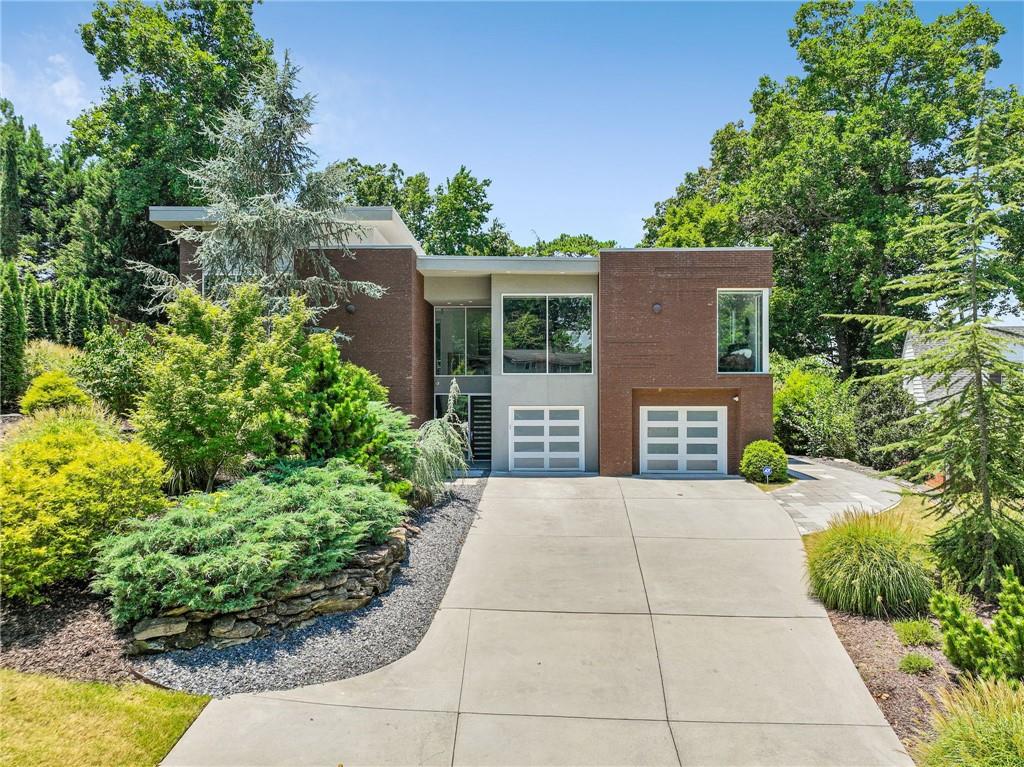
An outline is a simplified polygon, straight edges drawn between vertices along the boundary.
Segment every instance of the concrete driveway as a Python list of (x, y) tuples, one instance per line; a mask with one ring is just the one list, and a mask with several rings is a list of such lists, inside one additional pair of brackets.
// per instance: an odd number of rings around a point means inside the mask
[(394, 664), (361, 677), (283, 692), (236, 696), (213, 701), (165, 760), (166, 765), (786, 765), (912, 765), (834, 634), (822, 608), (805, 594), (802, 545), (793, 522), (773, 498), (738, 480), (677, 480), (495, 477), (489, 480), (475, 524), (433, 625), (415, 651)]

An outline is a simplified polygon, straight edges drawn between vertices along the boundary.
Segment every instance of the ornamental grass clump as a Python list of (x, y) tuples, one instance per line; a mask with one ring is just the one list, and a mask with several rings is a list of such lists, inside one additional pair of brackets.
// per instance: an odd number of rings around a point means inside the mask
[(383, 542), (391, 529), (402, 521), (408, 508), (399, 498), (376, 485), (368, 472), (337, 458), (322, 466), (288, 462), (238, 482), (219, 492), (188, 495), (175, 507), (159, 517), (136, 521), (124, 534), (110, 537), (101, 543), (95, 590), (111, 595), (113, 620), (120, 626), (180, 605), (194, 610), (233, 611), (248, 609), (272, 592), (333, 573), (343, 568), (363, 542)]
[(929, 697), (931, 729), (935, 732), (933, 736), (916, 740), (912, 749), (916, 764), (923, 767), (1021, 767), (1024, 763), (1024, 687), (1006, 681), (966, 679), (959, 686), (941, 689), (937, 700)]
[(889, 514), (875, 515), (860, 511), (849, 511), (831, 520), (825, 530), (807, 537), (808, 568), (811, 589), (826, 607), (876, 617), (913, 616), (926, 610), (933, 583), (932, 574), (925, 553), (916, 540), (913, 531), (902, 518)]

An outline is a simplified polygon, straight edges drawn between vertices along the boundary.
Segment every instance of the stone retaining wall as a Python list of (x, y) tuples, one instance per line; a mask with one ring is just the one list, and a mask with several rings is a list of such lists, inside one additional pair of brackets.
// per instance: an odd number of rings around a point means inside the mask
[(216, 649), (242, 644), (294, 626), (301, 627), (307, 625), (320, 615), (355, 610), (367, 604), (372, 598), (388, 589), (394, 574), (407, 554), (406, 528), (396, 528), (390, 532), (388, 542), (360, 550), (345, 568), (326, 578), (298, 585), (286, 591), (282, 591), (244, 611), (224, 612), (203, 611), (180, 607), (164, 611), (157, 617), (140, 621), (133, 626), (133, 638), (129, 650), (133, 654), (148, 654), (177, 649), (191, 649), (205, 643)]

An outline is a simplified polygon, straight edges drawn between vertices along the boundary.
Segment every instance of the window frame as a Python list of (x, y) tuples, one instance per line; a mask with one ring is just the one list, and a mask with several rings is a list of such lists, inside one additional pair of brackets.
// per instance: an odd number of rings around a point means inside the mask
[(461, 374), (443, 373), (438, 372), (438, 341), (436, 329), (437, 325), (437, 310), (462, 309), (463, 319), (464, 345), (465, 343), (464, 357), (467, 362), (466, 368), (468, 371), (468, 320), (467, 309), (485, 309), (491, 312), (491, 319), (490, 324), (493, 331), (493, 313), (491, 305), (448, 305), (438, 306), (434, 305), (432, 316), (434, 325), (432, 334), (433, 342), (433, 349), (434, 377), (475, 378), (486, 378), (493, 375), (493, 339), (489, 353), (489, 359), (490, 373), (465, 373)]
[[(500, 348), (501, 366), (498, 375), (531, 376), (547, 376), (551, 375), (586, 376), (596, 375), (596, 367), (594, 353), (596, 345), (595, 326), (595, 294), (591, 292), (542, 292), (536, 293), (524, 292), (500, 293), (500, 315), (499, 336), (501, 340)], [(504, 367), (504, 310), (506, 298), (545, 298), (545, 372), (505, 372)], [(590, 299), (590, 322), (591, 344), (590, 365), (592, 369), (588, 372), (549, 372), (551, 351), (550, 344), (550, 313), (548, 309), (548, 303), (551, 298), (577, 298), (586, 297)], [(492, 359), (492, 374), (494, 368)]]
[[(734, 287), (721, 287), (716, 289), (715, 314), (714, 363), (716, 375), (770, 375), (769, 346), (769, 302), (770, 288)], [(735, 293), (760, 294), (762, 317), (760, 339), (762, 350), (762, 364), (760, 370), (748, 371), (723, 371), (719, 369), (720, 299), (722, 293)]]

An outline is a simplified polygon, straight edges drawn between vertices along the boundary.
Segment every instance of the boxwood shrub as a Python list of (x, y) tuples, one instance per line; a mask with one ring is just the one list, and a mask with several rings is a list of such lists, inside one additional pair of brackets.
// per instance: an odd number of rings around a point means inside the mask
[(767, 480), (769, 482), (784, 482), (788, 477), (788, 467), (786, 454), (783, 449), (778, 443), (766, 440), (758, 440), (748, 444), (743, 452), (740, 463), (740, 474), (750, 482), (766, 482), (763, 471), (765, 467), (769, 467), (773, 470)]
[(827, 528), (806, 538), (810, 588), (826, 607), (874, 617), (900, 617), (917, 615), (926, 610), (934, 581), (926, 554), (904, 519), (890, 514), (873, 514), (861, 511), (849, 511), (829, 521)]
[(158, 455), (144, 444), (120, 441), (116, 424), (93, 408), (68, 408), (61, 410), (44, 410), (14, 426), (0, 453), (0, 504), (4, 518), (0, 541), (0, 555), (3, 561), (0, 582), (4, 596), (36, 601), (45, 586), (66, 579), (85, 579), (92, 574), (94, 544), (114, 531), (124, 519), (160, 512), (165, 502), (161, 487), (166, 477), (165, 467)]
[(336, 458), (321, 466), (304, 463), (284, 463), (238, 482), (221, 491), (188, 495), (175, 507), (158, 517), (135, 521), (124, 534), (110, 537), (101, 544), (95, 585), (97, 590), (111, 595), (113, 620), (120, 626), (181, 605), (196, 610), (232, 611), (250, 608), (262, 597), (280, 588), (328, 575), (345, 566), (363, 541), (384, 542), (388, 531), (403, 520), (407, 507), (395, 494), (382, 490), (367, 471)]

